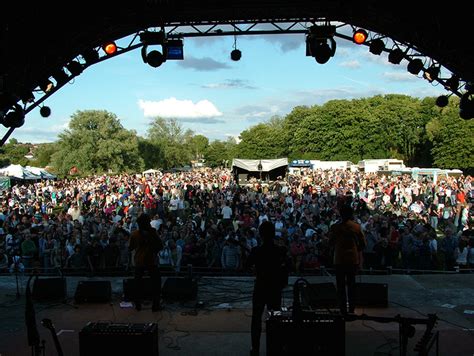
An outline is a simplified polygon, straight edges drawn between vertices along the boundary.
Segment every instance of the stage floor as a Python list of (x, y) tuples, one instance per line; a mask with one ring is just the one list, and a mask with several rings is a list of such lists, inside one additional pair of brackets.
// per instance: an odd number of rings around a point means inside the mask
[[(79, 332), (88, 322), (107, 321), (119, 323), (140, 323), (157, 322), (159, 329), (159, 355), (248, 355), (250, 347), (251, 297), (253, 279), (246, 277), (202, 277), (199, 281), (197, 301), (203, 301), (203, 307), (196, 307), (196, 301), (184, 303), (167, 303), (161, 312), (152, 313), (150, 304), (144, 304), (142, 311), (138, 312), (133, 308), (123, 308), (119, 305), (122, 300), (123, 277), (104, 278), (67, 277), (68, 304), (35, 303), (36, 318), (41, 338), (46, 340), (46, 355), (57, 355), (50, 332), (39, 323), (44, 317), (53, 320), (65, 356), (79, 356)], [(356, 308), (356, 314), (392, 317), (396, 315), (424, 319), (428, 313), (434, 313), (441, 319), (434, 330), (440, 332), (439, 346), (441, 355), (474, 355), (474, 274), (453, 274), (449, 275), (401, 275), (365, 276), (357, 277), (358, 282), (387, 283), (389, 307), (385, 308)], [(16, 281), (14, 276), (0, 276), (0, 309), (1, 313), (0, 334), (0, 356), (25, 356), (32, 355), (28, 345), (24, 316), (25, 302), (24, 289), (27, 277), (19, 278), (21, 299), (16, 300)], [(369, 321), (346, 322), (346, 355), (398, 355), (398, 323), (380, 323)], [(112, 285), (112, 302), (104, 304), (72, 304), (76, 286), (79, 280), (110, 280)], [(409, 340), (408, 355), (416, 355), (413, 349), (423, 332), (425, 326), (418, 325), (415, 337)], [(306, 277), (311, 283), (334, 282), (334, 277)], [(290, 306), (292, 301), (291, 287), (285, 289), (283, 305)], [(265, 322), (262, 330), (261, 355), (265, 355)], [(290, 278), (290, 286), (296, 279)]]

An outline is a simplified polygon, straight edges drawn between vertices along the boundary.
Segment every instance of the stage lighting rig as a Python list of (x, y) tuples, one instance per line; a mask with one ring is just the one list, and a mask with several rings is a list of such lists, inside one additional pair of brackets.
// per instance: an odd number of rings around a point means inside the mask
[(336, 27), (332, 25), (314, 25), (310, 27), (310, 28), (306, 38), (306, 55), (314, 57), (319, 64), (323, 64), (329, 61), (329, 59), (335, 55), (336, 47), (336, 43), (334, 39), (334, 36), (336, 32)]
[(13, 108), (6, 114), (2, 121), (2, 123), (5, 127), (10, 128), (17, 128), (22, 126), (25, 122), (25, 115), (24, 111), (19, 104), (14, 104)]
[(40, 115), (45, 118), (49, 117), (51, 115), (51, 111), (50, 107), (46, 106), (42, 106), (44, 107), (41, 107), (40, 111)]
[(388, 61), (393, 64), (400, 64), (405, 55), (405, 54), (401, 49), (397, 48), (395, 48), (389, 53), (388, 57)]
[(379, 55), (385, 50), (385, 44), (382, 39), (379, 38), (371, 41), (369, 46), (369, 50), (372, 54)]
[(115, 42), (111, 41), (112, 42), (108, 42), (103, 45), (102, 48), (106, 54), (110, 56), (116, 54), (117, 50), (118, 50), (117, 46)]
[(432, 82), (438, 79), (440, 71), (440, 67), (436, 65), (432, 65), (424, 72), (423, 77), (431, 83)]
[(353, 41), (354, 43), (359, 45), (364, 44), (368, 37), (368, 33), (365, 30), (361, 29), (357, 29), (353, 34)]
[(417, 58), (410, 61), (407, 66), (407, 71), (410, 73), (414, 75), (418, 75), (419, 72), (423, 69), (424, 65), (421, 59)]
[(154, 50), (147, 52), (149, 45), (161, 45), (164, 50), (164, 44), (166, 39), (163, 31), (157, 32), (152, 32), (146, 31), (139, 34), (140, 40), (142, 42), (143, 46), (141, 50), (141, 54), (143, 62), (149, 64), (151, 67), (156, 68), (166, 61), (166, 57), (159, 50)]

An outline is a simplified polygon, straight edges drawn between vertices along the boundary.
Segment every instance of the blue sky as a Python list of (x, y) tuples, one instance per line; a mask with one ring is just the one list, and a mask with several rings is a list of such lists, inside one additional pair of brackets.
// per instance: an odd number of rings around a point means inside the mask
[[(51, 142), (57, 139), (57, 134), (67, 128), (71, 115), (78, 110), (103, 109), (115, 113), (125, 128), (135, 130), (144, 137), (150, 120), (155, 116), (176, 117), (184, 127), (213, 139), (225, 139), (229, 136), (236, 136), (250, 126), (267, 120), (274, 115), (286, 115), (294, 106), (322, 104), (331, 99), (347, 99), (372, 96), (378, 94), (400, 93), (419, 97), (443, 95), (445, 90), (407, 72), (405, 60), (399, 66), (389, 63), (385, 55), (378, 56), (371, 54), (366, 46), (358, 46), (349, 41), (338, 38), (336, 55), (323, 65), (319, 64), (311, 57), (305, 56), (304, 35), (241, 36), (237, 38), (237, 46), (242, 52), (242, 60), (235, 62), (230, 60), (230, 52), (233, 47), (234, 37), (184, 38), (184, 61), (168, 61), (158, 68), (154, 68), (142, 62), (140, 50), (135, 50), (107, 60), (89, 67), (80, 75), (46, 100), (45, 104), (53, 110), (50, 118), (42, 118), (37, 107), (27, 116), (25, 125), (14, 132), (11, 136), (22, 142)], [(131, 39), (122, 39), (118, 44), (126, 44)]]

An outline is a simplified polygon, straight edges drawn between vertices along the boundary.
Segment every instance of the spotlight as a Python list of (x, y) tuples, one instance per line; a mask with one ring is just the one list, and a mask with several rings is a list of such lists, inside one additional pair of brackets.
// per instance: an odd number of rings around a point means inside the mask
[(464, 88), (466, 91), (471, 93), (474, 92), (474, 82), (470, 81), (467, 81)]
[[(333, 37), (336, 31), (334, 26), (329, 25), (321, 26), (314, 25), (310, 29), (308, 34), (306, 38), (306, 55), (314, 57), (318, 63), (323, 64), (327, 62), (330, 58), (334, 56), (336, 49), (336, 43)], [(328, 44), (328, 40), (330, 41), (330, 45)]]
[(422, 60), (418, 58), (410, 61), (407, 66), (407, 71), (414, 75), (418, 75), (418, 74), (423, 68), (423, 62), (421, 61)]
[(73, 76), (77, 76), (81, 74), (83, 70), (83, 65), (80, 63), (76, 61), (71, 61), (70, 63), (66, 65), (66, 67)]
[(437, 106), (442, 108), (447, 106), (449, 101), (448, 102), (448, 97), (444, 95), (440, 95), (436, 100), (436, 104)]
[(458, 90), (460, 82), (459, 83), (459, 79), (457, 76), (453, 75), (450, 79), (447, 79), (445, 83), (445, 87), (447, 90), (456, 91)]
[(115, 43), (115, 42), (111, 41), (113, 42), (108, 42), (103, 45), (102, 48), (106, 54), (110, 56), (110, 55), (114, 55), (117, 51), (117, 47)]
[(363, 44), (366, 40), (368, 36), (367, 32), (366, 31), (362, 29), (358, 29), (358, 30), (354, 32), (353, 37), (354, 44), (355, 43), (359, 45)]
[(41, 90), (45, 93), (47, 93), (51, 91), (54, 87), (54, 84), (48, 79), (40, 81), (39, 86)]
[(461, 97), (459, 105), (459, 114), (462, 119), (467, 120), (472, 119), (474, 116), (474, 102), (470, 97), (470, 93), (466, 93), (461, 96)]
[(388, 57), (388, 61), (393, 64), (399, 64), (404, 57), (404, 53), (401, 49), (397, 48), (395, 48), (389, 53)]
[(51, 111), (50, 107), (46, 106), (42, 106), (44, 107), (41, 107), (40, 111), (40, 115), (45, 118), (50, 116), (51, 115)]
[(437, 80), (439, 76), (440, 70), (439, 66), (432, 65), (424, 72), (423, 77), (431, 83), (432, 82), (435, 80)]
[(20, 127), (24, 124), (25, 120), (25, 115), (23, 110), (20, 105), (16, 104), (14, 104), (14, 108), (6, 114), (6, 115), (3, 120), (3, 125), (8, 128), (16, 128)]
[(86, 63), (86, 66), (88, 66), (95, 63), (99, 60), (99, 54), (96, 50), (92, 49), (89, 49), (82, 54), (82, 56)]
[(61, 67), (60, 69), (56, 70), (52, 75), (55, 80), (58, 86), (66, 83), (69, 79), (69, 77), (66, 73)]
[(385, 44), (382, 39), (376, 39), (370, 42), (369, 50), (372, 54), (379, 55), (382, 53), (385, 48)]
[(150, 51), (152, 52), (147, 53), (147, 45), (143, 45), (141, 52), (144, 63), (147, 63), (152, 67), (156, 68), (160, 66), (164, 61), (165, 63), (165, 58), (162, 53), (156, 50)]
[(235, 61), (239, 61), (241, 58), (242, 54), (240, 50), (236, 49), (232, 50), (230, 55), (232, 60)]
[(23, 103), (25, 104), (30, 103), (34, 101), (34, 96), (32, 92), (27, 90), (25, 90), (20, 94), (20, 98)]

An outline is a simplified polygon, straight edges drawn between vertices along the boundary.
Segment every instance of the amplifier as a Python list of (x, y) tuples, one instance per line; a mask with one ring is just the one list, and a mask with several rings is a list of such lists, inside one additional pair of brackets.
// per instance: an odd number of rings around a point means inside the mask
[(89, 322), (79, 333), (79, 338), (80, 356), (101, 356), (105, 355), (124, 356), (134, 355), (147, 356), (159, 356), (158, 331), (158, 325), (155, 323), (121, 323), (99, 322)]
[(268, 356), (313, 355), (336, 356), (345, 356), (345, 321), (341, 316), (330, 313), (305, 312), (303, 318), (298, 318), (296, 321), (289, 312), (273, 311), (268, 316), (266, 323), (266, 344)]

